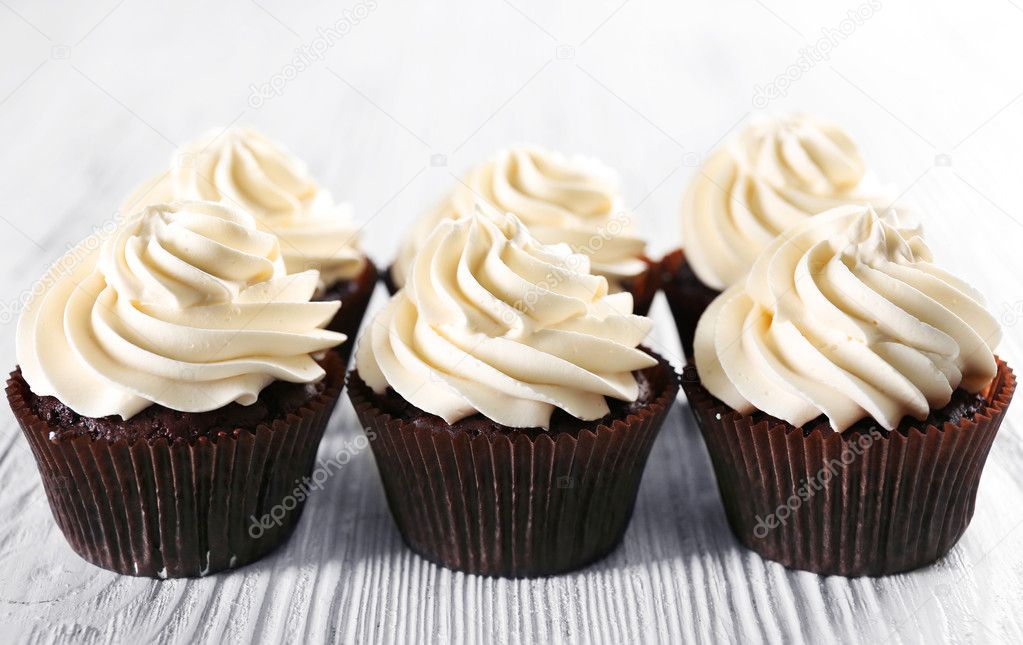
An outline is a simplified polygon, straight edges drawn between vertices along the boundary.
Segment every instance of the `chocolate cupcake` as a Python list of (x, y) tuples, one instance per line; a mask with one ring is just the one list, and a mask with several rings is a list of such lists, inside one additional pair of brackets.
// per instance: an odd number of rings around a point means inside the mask
[(892, 212), (880, 217), (869, 207), (845, 206), (822, 213), (790, 229), (764, 249), (746, 278), (717, 297), (701, 318), (695, 336), (695, 366), (686, 369), (682, 384), (709, 450), (729, 522), (744, 545), (791, 568), (845, 576), (890, 574), (927, 565), (948, 552), (970, 524), (983, 465), (1016, 386), (1012, 370), (992, 353), (1001, 332), (979, 293), (932, 263), (930, 252), (915, 230), (899, 228)]
[(276, 237), (257, 229), (252, 216), (213, 202), (180, 202), (148, 208), (128, 220), (99, 249), (88, 239), (51, 267), (18, 322), (17, 349), (19, 364), (7, 383), (7, 399), (33, 451), (54, 518), (73, 549), (87, 561), (122, 574), (156, 577), (199, 576), (252, 562), (284, 541), (298, 521), (304, 497), (293, 494), (311, 469), (322, 433), (342, 388), (345, 365), (331, 348), (344, 340), (344, 335), (322, 329), (338, 310), (338, 302), (309, 302), (319, 280), (316, 271), (287, 275)]
[(536, 241), (514, 215), (492, 217), (478, 212), (471, 217), (441, 222), (424, 244), (410, 270), (408, 283), (372, 321), (356, 353), (356, 368), (349, 374), (349, 395), (371, 443), (391, 510), (405, 540), (414, 551), (443, 566), (471, 573), (515, 577), (548, 575), (579, 568), (606, 555), (620, 543), (630, 518), (650, 447), (678, 390), (677, 374), (666, 361), (639, 346), (651, 327), (651, 320), (632, 314), (632, 296), (626, 292), (608, 294), (607, 278), (590, 274), (588, 256), (571, 253), (566, 245), (546, 246)]
[[(319, 271), (320, 279), (315, 299), (324, 301), (339, 300), (343, 306), (326, 328), (352, 337), (356, 334), (377, 281), (377, 270), (359, 247), (359, 226), (353, 221), (350, 205), (336, 202), (329, 191), (322, 187), (309, 175), (306, 165), (282, 146), (253, 129), (235, 127), (225, 130), (211, 130), (176, 152), (170, 169), (142, 185), (123, 203), (122, 212), (133, 213), (148, 205), (180, 200), (204, 200), (225, 202), (255, 216), (259, 227), (279, 237), (286, 269), (291, 274), (313, 269)], [(351, 344), (345, 344), (338, 349), (346, 362)]]
[[(830, 208), (851, 204), (870, 204), (879, 212), (893, 207), (893, 200), (876, 187), (852, 139), (838, 126), (803, 115), (753, 119), (735, 138), (711, 154), (690, 183), (683, 200), (681, 212), (683, 248), (667, 255), (660, 264), (660, 281), (676, 322), (685, 357), (692, 356), (692, 339), (701, 314), (719, 293), (743, 278), (762, 249), (787, 228)], [(906, 207), (896, 208), (904, 214)]]
[(494, 158), (471, 170), (442, 203), (422, 217), (408, 232), (391, 267), (386, 272), (385, 281), (392, 295), (402, 286), (416, 254), (440, 221), (470, 217), (480, 199), (502, 213), (512, 212), (525, 224), (536, 239), (545, 244), (567, 243), (574, 252), (589, 256), (593, 273), (606, 277), (612, 292), (629, 291), (633, 296), (635, 314), (645, 315), (659, 287), (655, 264), (645, 256), (645, 242), (635, 234), (632, 213), (626, 209), (616, 173), (595, 159), (579, 156), (570, 157), (532, 145), (520, 145), (499, 151)]

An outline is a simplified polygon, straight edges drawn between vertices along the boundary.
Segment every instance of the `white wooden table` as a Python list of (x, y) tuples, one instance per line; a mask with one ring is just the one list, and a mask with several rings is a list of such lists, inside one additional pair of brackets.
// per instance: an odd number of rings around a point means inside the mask
[[(650, 0), (558, 3), (521, 0), (430, 4), (381, 0), (296, 7), (287, 2), (159, 3), (152, 0), (108, 0), (95, 6), (1, 0), (0, 22), (0, 364), (13, 368), (15, 322), (21, 296), (50, 261), (115, 213), (121, 196), (167, 163), (175, 146), (213, 125), (249, 123), (288, 143), (339, 196), (354, 202), (370, 255), (388, 263), (403, 226), (451, 186), (455, 176), (502, 145), (522, 140), (595, 155), (616, 166), (655, 254), (679, 244), (677, 209), (682, 188), (704, 153), (765, 101), (761, 89), (790, 72), (786, 96), (766, 101), (768, 110), (806, 110), (840, 121), (855, 135), (875, 170), (922, 209), (938, 260), (985, 292), (1007, 327), (1000, 353), (1021, 366), (1019, 321), (1023, 316), (1023, 215), (1020, 210), (1023, 3), (983, 0), (977, 3), (865, 1), (858, 21), (843, 22), (855, 4), (729, 2), (680, 4)], [(823, 641), (914, 642), (1023, 641), (1023, 403), (1016, 402), (990, 454), (972, 526), (950, 555), (928, 570), (880, 579), (845, 579), (792, 572), (741, 549), (726, 526), (707, 456), (684, 402), (679, 400), (654, 448), (632, 524), (622, 547), (605, 561), (576, 574), (525, 582), (458, 575), (426, 563), (404, 548), (386, 508), (372, 456), (363, 452), (313, 496), (293, 539), (269, 559), (235, 572), (195, 581), (155, 581), (117, 576), (82, 562), (66, 545), (50, 515), (30, 451), (9, 413), (0, 416), (0, 637), (10, 641), (488, 641)], [(332, 452), (359, 432), (346, 399), (333, 417), (323, 448)], [(654, 346), (677, 357), (678, 344), (664, 302), (657, 302)], [(829, 55), (798, 68), (802, 47)]]

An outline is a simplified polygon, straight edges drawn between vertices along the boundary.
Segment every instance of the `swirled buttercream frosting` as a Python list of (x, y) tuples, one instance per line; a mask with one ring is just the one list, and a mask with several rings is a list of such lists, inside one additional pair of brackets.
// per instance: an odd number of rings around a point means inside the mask
[(444, 221), (434, 229), (411, 265), (406, 285), (375, 318), (357, 348), (357, 370), (362, 379), (379, 394), (389, 387), (411, 404), (450, 423), (478, 413), (503, 426), (547, 428), (556, 407), (582, 420), (600, 419), (610, 411), (605, 397), (634, 402), (639, 390), (633, 371), (656, 365), (655, 359), (637, 347), (651, 329), (651, 320), (633, 314), (632, 295), (626, 292), (609, 294), (607, 279), (590, 273), (590, 257), (572, 253), (567, 245), (545, 245), (535, 240), (514, 214), (490, 216), (478, 210), (471, 217)]
[(237, 127), (226, 130), (211, 130), (176, 152), (170, 169), (142, 185), (125, 202), (121, 212), (136, 212), (146, 205), (181, 200), (221, 201), (254, 215), (260, 227), (279, 237), (287, 270), (292, 273), (312, 269), (320, 271), (322, 287), (355, 277), (364, 269), (366, 260), (358, 245), (360, 228), (353, 221), (349, 204), (335, 202), (330, 192), (322, 187), (309, 175), (306, 165), (281, 145), (252, 129)]
[(979, 393), (997, 374), (993, 351), (1001, 336), (998, 322), (986, 309), (984, 298), (972, 287), (936, 266), (917, 229), (902, 228), (893, 210), (879, 216), (869, 207), (845, 205), (801, 222), (765, 247), (746, 278), (720, 295), (700, 318), (695, 337), (695, 362), (703, 385), (716, 397), (742, 414), (759, 410), (799, 427), (823, 414), (840, 431), (869, 416), (886, 429), (895, 429), (905, 416), (924, 420), (931, 410), (946, 406), (957, 388)]
[(691, 182), (684, 196), (681, 213), (683, 243), (687, 261), (701, 282), (714, 289), (723, 290), (743, 277), (761, 250), (784, 230), (811, 216), (840, 205), (869, 204), (880, 212), (892, 206), (892, 201), (870, 185), (864, 161), (852, 139), (840, 127), (803, 115), (756, 119), (741, 131), (738, 136), (712, 153)]
[(404, 238), (394, 265), (392, 278), (401, 286), (420, 246), (440, 221), (471, 216), (477, 202), (484, 201), (500, 211), (514, 213), (539, 241), (546, 244), (567, 243), (575, 252), (589, 255), (593, 272), (608, 278), (614, 288), (622, 280), (637, 276), (648, 268), (642, 259), (646, 245), (634, 232), (631, 214), (625, 208), (616, 173), (596, 159), (580, 156), (568, 157), (536, 146), (522, 145), (500, 151), (494, 158), (471, 170), (440, 205), (417, 221)]
[(253, 404), (263, 388), (275, 380), (309, 384), (325, 375), (311, 355), (341, 343), (344, 335), (322, 329), (340, 307), (338, 302), (309, 302), (319, 281), (315, 270), (287, 275), (276, 237), (257, 228), (252, 216), (222, 204), (207, 202), (180, 202), (149, 207), (131, 218), (97, 249), (98, 241), (89, 238), (48, 269), (18, 322), (17, 353), (23, 376), (36, 395), (53, 396), (79, 414), (90, 417), (117, 415), (127, 419), (154, 403), (186, 413), (214, 410), (230, 403)]

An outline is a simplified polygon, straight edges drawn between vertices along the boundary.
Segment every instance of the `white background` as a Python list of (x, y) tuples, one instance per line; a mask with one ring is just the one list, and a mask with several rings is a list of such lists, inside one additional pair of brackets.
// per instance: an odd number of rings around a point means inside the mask
[[(452, 186), (456, 176), (504, 145), (524, 140), (597, 156), (616, 168), (655, 256), (679, 244), (678, 203), (700, 157), (753, 113), (756, 89), (791, 71), (786, 95), (770, 102), (767, 111), (802, 110), (835, 120), (850, 130), (876, 174), (920, 208), (938, 261), (985, 292), (1007, 328), (1000, 354), (1017, 363), (1023, 302), (1019, 198), (1023, 104), (1023, 5), (1009, 0), (856, 3), (591, 1), (315, 2), (158, 3), (151, 0), (64, 4), (1, 0), (0, 25), (0, 358), (14, 367), (14, 327), (21, 297), (49, 263), (115, 213), (121, 198), (140, 181), (165, 168), (177, 146), (210, 127), (238, 123), (260, 128), (306, 159), (319, 180), (356, 207), (368, 253), (381, 264), (389, 263), (404, 227)], [(51, 519), (29, 449), (8, 412), (0, 418), (0, 628), (16, 640), (92, 639), (428, 640), (571, 641), (860, 639), (877, 643), (1023, 639), (1023, 476), (1019, 402), (993, 445), (972, 526), (949, 556), (928, 570), (890, 578), (847, 580), (790, 572), (742, 549), (727, 529), (705, 452), (684, 403), (679, 402), (655, 446), (625, 545), (605, 561), (577, 574), (535, 581), (504, 581), (454, 574), (427, 564), (404, 549), (387, 511), (370, 453), (361, 454), (314, 496), (291, 543), (259, 564), (201, 581), (160, 583), (116, 576), (84, 564), (70, 551)], [(333, 451), (359, 433), (346, 400), (335, 415), (323, 449)], [(663, 302), (657, 302), (654, 347), (677, 356), (677, 341)], [(288, 67), (300, 48), (327, 45), (325, 55), (295, 76)], [(804, 47), (829, 47), (828, 58), (802, 70), (790, 69)], [(254, 100), (252, 88), (292, 74), (275, 96)], [(344, 37), (328, 43), (320, 33), (341, 21)], [(842, 23), (859, 6), (868, 19)]]

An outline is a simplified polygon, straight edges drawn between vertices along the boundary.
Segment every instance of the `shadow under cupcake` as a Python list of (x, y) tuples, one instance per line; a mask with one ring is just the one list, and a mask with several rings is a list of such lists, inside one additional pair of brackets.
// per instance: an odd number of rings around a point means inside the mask
[(252, 562), (283, 543), (299, 520), (305, 496), (295, 493), (311, 470), (322, 434), (342, 389), (345, 363), (332, 348), (344, 340), (343, 335), (322, 329), (338, 310), (337, 302), (309, 302), (319, 280), (316, 271), (287, 275), (276, 237), (258, 230), (251, 216), (212, 202), (181, 202), (149, 208), (131, 219), (96, 251), (88, 240), (52, 266), (40, 283), (46, 287), (26, 306), (18, 325), (18, 363), (7, 384), (7, 399), (32, 449), (55, 521), (74, 550), (92, 564), (123, 574), (165, 578), (201, 576)]

